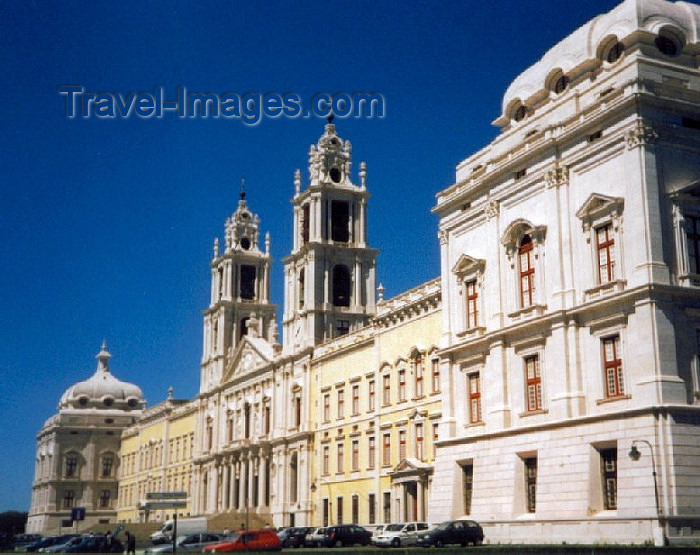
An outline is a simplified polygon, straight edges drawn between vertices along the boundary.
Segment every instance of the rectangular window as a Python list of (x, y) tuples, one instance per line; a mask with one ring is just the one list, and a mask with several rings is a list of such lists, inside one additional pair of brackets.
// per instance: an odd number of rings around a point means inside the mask
[(472, 329), (478, 327), (478, 299), (477, 280), (471, 280), (465, 283), (466, 311), (466, 325), (467, 329)]
[(476, 423), (481, 422), (481, 405), (480, 382), (480, 374), (476, 372), (468, 375), (469, 397), (469, 419), (470, 423)]
[(431, 363), (432, 369), (432, 393), (436, 393), (440, 391), (440, 378), (439, 359), (432, 359)]
[(607, 510), (612, 510), (617, 509), (617, 448), (605, 449), (600, 451), (602, 488), (604, 508)]
[(401, 368), (398, 373), (398, 386), (399, 402), (406, 401), (406, 372), (405, 368)]
[(521, 242), (519, 250), (519, 272), (521, 308), (527, 308), (533, 305), (534, 285), (534, 278), (535, 270), (533, 262), (533, 244), (529, 235), (525, 235)]
[(249, 265), (240, 265), (240, 298), (246, 300), (253, 300), (255, 297), (256, 273), (256, 267)]
[(423, 359), (419, 356), (414, 360), (415, 382), (415, 397), (419, 398), (423, 397), (424, 393), (424, 372)]
[(359, 440), (352, 440), (352, 471), (359, 471)]
[(391, 466), (391, 434), (387, 433), (383, 435), (383, 447), (382, 462), (383, 466)]
[(110, 490), (101, 490), (100, 494), (99, 505), (102, 508), (108, 508), (110, 505), (110, 496), (111, 498)]
[(473, 488), (473, 464), (467, 464), (462, 466), (463, 482), (463, 489), (464, 511), (467, 515), (471, 513), (471, 508)]
[(343, 497), (338, 495), (337, 500), (337, 506), (336, 504), (337, 512), (337, 524), (342, 524), (343, 522)]
[(340, 420), (340, 418), (344, 418), (344, 390), (340, 388), (337, 392), (337, 416)]
[(327, 476), (330, 472), (329, 462), (330, 456), (330, 448), (327, 444), (323, 448), (323, 453), (322, 464), (323, 474)]
[(684, 216), (687, 247), (688, 265), (688, 272), (691, 274), (700, 274), (700, 218), (686, 213)]
[(439, 424), (434, 422), (432, 426), (433, 430), (433, 458), (437, 457), (436, 456), (437, 444), (439, 437), (438, 432), (439, 428)]
[(64, 492), (63, 501), (63, 508), (72, 508), (74, 504), (74, 491), (72, 490), (67, 490)]
[(606, 397), (610, 398), (624, 395), (624, 384), (622, 362), (620, 357), (619, 340), (619, 335), (614, 336), (602, 339), (602, 344), (604, 367), (606, 387)]
[(375, 411), (376, 395), (376, 384), (374, 380), (370, 380), (368, 383), (368, 411)]
[(598, 264), (598, 278), (599, 284), (609, 283), (615, 279), (614, 239), (611, 223), (599, 227), (595, 229), (596, 237), (596, 241)]
[(353, 524), (358, 524), (359, 520), (359, 495), (353, 495), (351, 501), (351, 516)]
[(331, 418), (330, 409), (330, 393), (325, 393), (323, 399), (323, 416), (324, 422), (329, 422)]
[(423, 461), (425, 453), (424, 452), (424, 428), (422, 423), (416, 423), (415, 428), (416, 449), (415, 447), (416, 458), (420, 461)]
[(399, 461), (405, 460), (406, 456), (406, 430), (399, 430)]
[(359, 390), (359, 385), (353, 385), (352, 390), (352, 415), (355, 416), (359, 414), (359, 401), (360, 397)]
[(337, 443), (337, 473), (341, 474), (344, 470), (344, 443)]
[(68, 477), (75, 477), (77, 473), (77, 467), (78, 461), (77, 457), (73, 455), (69, 455), (66, 459), (66, 463), (65, 476)]
[(348, 334), (350, 330), (350, 324), (349, 320), (337, 320), (336, 324), (337, 336), (340, 336)]
[(329, 505), (329, 499), (325, 498), (323, 500), (323, 526), (326, 527), (329, 525), (329, 512), (330, 514)]
[(302, 414), (302, 410), (301, 397), (297, 396), (294, 400), (295, 418), (294, 416), (295, 427), (299, 428), (301, 426)]
[(111, 477), (112, 473), (114, 459), (112, 455), (105, 455), (102, 460), (102, 477)]
[(227, 415), (227, 442), (230, 443), (233, 441), (234, 425), (233, 412), (229, 411)]
[(370, 493), (368, 496), (368, 518), (369, 524), (374, 524), (376, 520), (376, 499), (374, 493)]
[(349, 241), (350, 225), (350, 218), (349, 203), (345, 201), (333, 200), (331, 203), (331, 240), (344, 243)]
[(264, 411), (264, 431), (265, 435), (269, 435), (271, 431), (271, 406), (269, 401), (265, 403), (263, 411)]
[(383, 376), (383, 405), (385, 406), (391, 404), (391, 378), (389, 374)]
[(383, 492), (382, 501), (383, 505), (382, 510), (383, 508), (383, 517), (384, 523), (391, 523), (391, 493), (387, 491), (388, 492)]
[(536, 411), (542, 409), (542, 390), (540, 372), (539, 355), (533, 355), (524, 358), (524, 363), (525, 367), (526, 389), (526, 393), (527, 411)]
[(536, 496), (537, 474), (537, 458), (535, 457), (524, 459), (525, 479), (527, 503), (527, 512), (534, 513), (536, 509)]
[(376, 440), (374, 436), (368, 436), (368, 469), (375, 469), (376, 449)]

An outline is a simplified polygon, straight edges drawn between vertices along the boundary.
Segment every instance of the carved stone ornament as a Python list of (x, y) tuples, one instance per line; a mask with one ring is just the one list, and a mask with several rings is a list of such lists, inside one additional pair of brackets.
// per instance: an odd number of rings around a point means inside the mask
[(485, 215), (489, 220), (494, 218), (498, 216), (500, 211), (500, 203), (496, 200), (490, 200), (488, 204), (485, 209)]
[(631, 149), (648, 144), (653, 143), (658, 137), (658, 133), (654, 130), (652, 126), (645, 124), (642, 119), (637, 119), (635, 123), (635, 127), (629, 131), (625, 133), (625, 138), (628, 148)]
[(553, 168), (546, 172), (545, 176), (545, 180), (547, 188), (558, 187), (564, 185), (568, 185), (569, 181), (569, 172), (567, 167), (554, 166)]

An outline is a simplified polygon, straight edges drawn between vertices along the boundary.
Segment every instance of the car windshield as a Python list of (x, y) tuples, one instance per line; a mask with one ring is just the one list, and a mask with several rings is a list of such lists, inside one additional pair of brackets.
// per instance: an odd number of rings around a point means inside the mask
[(444, 530), (448, 528), (451, 524), (451, 521), (446, 521), (448, 522), (444, 522), (437, 525), (435, 529), (440, 530)]
[(237, 533), (232, 533), (228, 535), (223, 539), (227, 542), (235, 542), (239, 536), (239, 534)]
[(404, 526), (403, 524), (388, 524), (390, 525), (386, 526), (385, 531), (401, 531)]

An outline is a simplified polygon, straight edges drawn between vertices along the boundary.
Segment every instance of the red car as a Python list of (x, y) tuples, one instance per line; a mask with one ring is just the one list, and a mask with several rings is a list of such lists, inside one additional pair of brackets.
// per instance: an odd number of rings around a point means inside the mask
[(274, 530), (270, 529), (241, 531), (227, 537), (227, 541), (207, 546), (203, 548), (203, 553), (221, 553), (251, 551), (280, 551), (282, 548), (280, 540)]

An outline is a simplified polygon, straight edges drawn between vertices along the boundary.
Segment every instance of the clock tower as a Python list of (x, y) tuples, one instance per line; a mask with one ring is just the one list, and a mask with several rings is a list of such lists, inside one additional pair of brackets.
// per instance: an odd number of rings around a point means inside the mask
[(209, 307), (204, 311), (204, 340), (201, 372), (200, 393), (206, 392), (217, 386), (221, 380), (226, 366), (243, 336), (250, 333), (273, 344), (277, 344), (276, 317), (277, 306), (270, 303), (270, 273), (271, 261), (269, 232), (265, 237), (263, 250), (259, 241), (259, 218), (249, 210), (242, 186), (237, 209), (225, 223), (225, 249), (220, 253), (218, 238), (214, 240), (214, 250), (211, 265), (211, 298)]
[(359, 186), (351, 181), (351, 144), (337, 135), (335, 125), (329, 121), (317, 144), (311, 146), (309, 154), (309, 184), (303, 191), (299, 169), (295, 174), (295, 194), (292, 200), (294, 212), (293, 252), (285, 259), (285, 306), (283, 318), (284, 351), (289, 352), (313, 346), (362, 327), (375, 312), (375, 279), (377, 250), (369, 248), (367, 242), (367, 202), (370, 196), (366, 188), (366, 165), (360, 164)]

